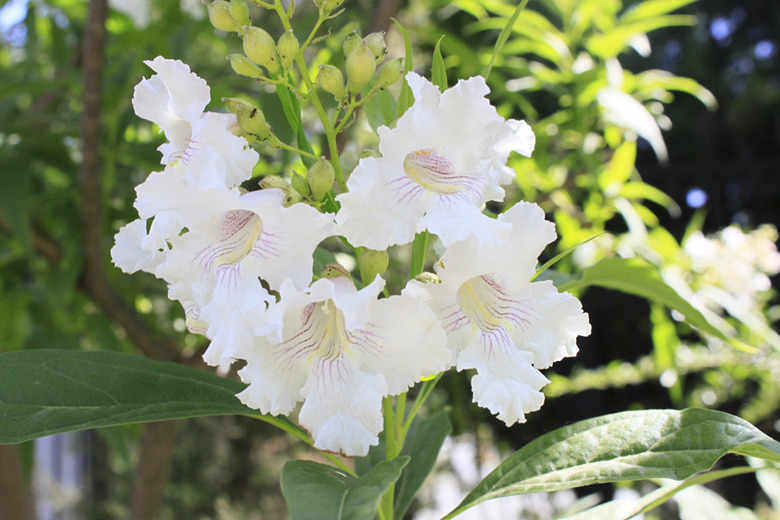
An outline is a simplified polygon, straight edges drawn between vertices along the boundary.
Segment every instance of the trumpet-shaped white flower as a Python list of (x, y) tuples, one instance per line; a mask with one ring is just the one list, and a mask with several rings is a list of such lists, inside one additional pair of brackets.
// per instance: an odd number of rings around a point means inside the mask
[(257, 338), (254, 348), (243, 351), (248, 364), (238, 373), (249, 386), (237, 396), (249, 406), (270, 414), (289, 414), (299, 401), (304, 401), (297, 420), (312, 436), (315, 448), (352, 455), (366, 455), (369, 445), (375, 445), (383, 425), (381, 403), (383, 396), (401, 393), (423, 378), (448, 368), (452, 353), (445, 347), (446, 338), (434, 314), (421, 299), (403, 295), (377, 300), (377, 296), (385, 284), (379, 276), (368, 286), (357, 292), (349, 278), (339, 277), (334, 279), (320, 279), (303, 291), (297, 290), (289, 280), (282, 283), (280, 301), (269, 309), (265, 316), (272, 326), (268, 335)]
[(353, 172), (347, 183), (350, 192), (337, 196), (342, 208), (337, 215), (337, 232), (354, 244), (382, 250), (391, 245), (411, 242), (416, 232), (427, 230), (438, 235), (445, 246), (473, 235), (488, 237), (501, 223), (482, 214), (481, 209), (486, 200), (503, 200), (504, 192), (500, 185), (510, 183), (515, 173), (504, 165), (511, 151), (530, 156), (536, 140), (529, 126), (521, 121), (502, 119), (484, 96), (490, 92), (483, 77), (474, 77), (459, 83), (443, 93), (434, 85), (416, 74), (408, 73), (407, 79), (415, 97), (415, 103), (398, 121), (394, 130), (383, 126), (379, 130), (381, 158), (363, 158)]
[(158, 57), (153, 60), (144, 62), (157, 73), (148, 79), (143, 79), (135, 88), (132, 104), (137, 115), (158, 125), (170, 141), (158, 147), (162, 154), (162, 163), (168, 166), (179, 163), (184, 164), (186, 168), (178, 170), (177, 174), (184, 175), (193, 183), (203, 189), (235, 186), (249, 178), (259, 157), (257, 153), (248, 147), (245, 139), (234, 134), (233, 130), (238, 128), (234, 114), (203, 112), (210, 99), (210, 89), (204, 80), (191, 72), (189, 67), (180, 61)]
[[(190, 306), (194, 321), (208, 327), (210, 337), (216, 337), (220, 330), (215, 329), (224, 324), (229, 329), (242, 323), (245, 316), (252, 316), (254, 320), (260, 320), (258, 310), (266, 307), (275, 300), (261, 283), (265, 281), (270, 289), (277, 290), (286, 279), (301, 290), (311, 282), (314, 250), (323, 239), (330, 235), (333, 225), (331, 217), (303, 204), (284, 207), (282, 203), (285, 195), (280, 189), (268, 189), (240, 195), (237, 190), (216, 190), (211, 201), (191, 210), (192, 214), (185, 213), (187, 232), (169, 238), (170, 249), (154, 273), (176, 288), (170, 294)], [(214, 341), (204, 357), (208, 363), (226, 366), (236, 354), (220, 347), (224, 342)], [(181, 193), (186, 197), (186, 184), (182, 182)], [(194, 215), (197, 208), (202, 213)]]
[(471, 381), (475, 402), (488, 409), (509, 425), (525, 421), (524, 415), (541, 407), (544, 397), (540, 390), (548, 381), (538, 369), (548, 367), (557, 360), (577, 354), (576, 337), (590, 334), (590, 324), (577, 299), (568, 293), (559, 293), (550, 281), (529, 282), (535, 271), (538, 255), (555, 238), (554, 225), (545, 220), (542, 210), (537, 205), (521, 202), (500, 216), (499, 220), (511, 226), (507, 245), (496, 242), (480, 242), (475, 238), (456, 243), (445, 251), (437, 270), (441, 284), (416, 284), (414, 289), (422, 289), (430, 295), (432, 307), (439, 317), (448, 336), (448, 345), (455, 351), (457, 370), (474, 368), (478, 372)]

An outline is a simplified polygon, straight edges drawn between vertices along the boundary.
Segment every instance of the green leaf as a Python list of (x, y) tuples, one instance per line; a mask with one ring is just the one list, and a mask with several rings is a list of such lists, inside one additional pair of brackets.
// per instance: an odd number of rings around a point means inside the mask
[(424, 269), (428, 250), (430, 243), (428, 231), (424, 231), (415, 235), (412, 248), (412, 255), (410, 271), (410, 279), (422, 273)]
[(645, 298), (682, 313), (690, 324), (710, 334), (726, 341), (730, 340), (724, 333), (709, 322), (698, 310), (663, 281), (656, 268), (637, 259), (629, 258), (606, 258), (599, 261), (594, 265), (583, 270), (577, 278), (573, 278), (559, 286), (560, 290), (570, 291), (592, 286), (597, 286), (609, 289), (613, 289)]
[(410, 456), (410, 463), (404, 470), (396, 486), (395, 502), (394, 506), (396, 519), (401, 519), (411, 504), (417, 492), (434, 466), (439, 452), (446, 438), (452, 432), (452, 426), (446, 410), (441, 410), (428, 418), (416, 418), (406, 439), (404, 447), (401, 454)]
[(404, 75), (401, 86), (397, 108), (397, 118), (400, 118), (413, 103), (413, 94), (406, 79), (406, 75), (413, 70), (413, 50), (410, 38), (408, 33), (398, 20), (393, 19), (402, 35), (404, 43), (405, 52), (404, 65)]
[(636, 4), (622, 15), (620, 19), (621, 22), (637, 21), (643, 19), (651, 18), (666, 14), (692, 3), (697, 0), (645, 0)]
[(336, 468), (311, 461), (288, 461), (282, 469), (281, 486), (288, 508), (289, 520), (370, 520), (375, 518), (378, 505), (385, 491), (397, 481), (403, 469), (409, 461), (409, 457), (399, 457), (391, 461), (381, 461), (361, 477), (357, 478)]
[[(296, 136), (298, 148), (313, 154), (314, 152), (305, 133), (304, 126), (301, 119), (301, 114), (300, 103), (296, 97), (288, 88), (281, 84), (277, 84), (277, 93), (283, 108), (284, 113)], [(300, 155), (302, 161), (309, 169), (316, 161), (314, 159), (305, 155)]]
[(438, 86), (441, 92), (444, 92), (447, 88), (447, 81), (446, 66), (442, 57), (440, 45), (444, 36), (440, 37), (435, 46), (432, 61), (432, 81), (434, 85)]
[(674, 26), (691, 26), (696, 24), (696, 17), (685, 15), (667, 15), (647, 19), (643, 19), (617, 26), (606, 32), (594, 35), (585, 43), (588, 51), (603, 59), (616, 57), (627, 47), (630, 40), (635, 36), (659, 29)]
[(490, 60), (483, 70), (481, 75), (487, 80), (492, 69), (495, 59), (502, 49), (513, 29), (515, 23), (520, 14), (528, 3), (528, 0), (522, 0), (506, 23), (500, 34), (494, 47), (492, 55)]
[(364, 106), (364, 110), (371, 128), (375, 131), (381, 126), (388, 126), (392, 124), (396, 117), (397, 107), (397, 103), (389, 90), (386, 89), (379, 92), (370, 99)]
[[(259, 416), (258, 411), (245, 406), (234, 395), (246, 387), (238, 381), (221, 377), (205, 371), (169, 362), (154, 361), (140, 356), (103, 351), (26, 350), (0, 354), (0, 444), (16, 443), (56, 433), (125, 424), (216, 415), (238, 414)], [(301, 430), (290, 422), (289, 427)]]
[(480, 483), (445, 519), (449, 519), (471, 507), (489, 499), (507, 496), (560, 490), (600, 483), (665, 478), (683, 480), (699, 472), (707, 471), (725, 454), (734, 453), (780, 462), (780, 444), (744, 420), (721, 411), (699, 409), (653, 410), (625, 412), (582, 421), (559, 429), (535, 439), (503, 462)]

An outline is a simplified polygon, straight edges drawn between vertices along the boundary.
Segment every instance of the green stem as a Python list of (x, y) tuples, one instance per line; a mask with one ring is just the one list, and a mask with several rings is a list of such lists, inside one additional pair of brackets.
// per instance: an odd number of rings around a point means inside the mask
[[(323, 124), (324, 129), (330, 152), (330, 161), (336, 174), (337, 181), (342, 192), (346, 192), (347, 190), (343, 172), (340, 165), (338, 148), (335, 131), (328, 118), (325, 110), (315, 90), (309, 74), (308, 67), (303, 56), (302, 48), (298, 50), (295, 61), (307, 90), (306, 95), (320, 118)], [(283, 24), (285, 31), (291, 30), (289, 18), (280, 0), (275, 0), (274, 7)], [(323, 18), (321, 12), (317, 24), (322, 23)]]
[(318, 160), (319, 158), (316, 154), (294, 147), (285, 143), (278, 139), (274, 139), (265, 144), (269, 146), (277, 148), (281, 148), (313, 159)]
[[(306, 432), (292, 423), (284, 419), (275, 416), (267, 415), (251, 415), (250, 417), (257, 419), (277, 427), (282, 430), (305, 442), (308, 445), (313, 446), (312, 440)], [(337, 467), (340, 469), (353, 476), (357, 476), (353, 469), (346, 465), (343, 460), (333, 454), (321, 451), (321, 453)]]

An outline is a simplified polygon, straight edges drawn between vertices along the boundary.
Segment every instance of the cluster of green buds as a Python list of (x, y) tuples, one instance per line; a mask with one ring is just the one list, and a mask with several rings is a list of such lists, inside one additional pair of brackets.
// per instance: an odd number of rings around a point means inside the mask
[[(318, 86), (335, 97), (339, 102), (343, 102), (349, 94), (356, 97), (368, 83), (375, 79), (371, 85), (371, 89), (383, 89), (399, 81), (403, 74), (403, 62), (402, 58), (391, 59), (382, 65), (387, 55), (387, 50), (384, 39), (384, 32), (371, 33), (362, 39), (355, 31), (345, 38), (343, 49), (346, 60), (345, 64), (346, 82), (340, 69), (332, 65), (324, 65), (320, 66), (316, 82)], [(381, 65), (378, 75), (376, 69)]]
[[(234, 71), (240, 75), (258, 79), (265, 79), (269, 76), (277, 76), (291, 68), (298, 54), (300, 45), (292, 30), (288, 30), (279, 37), (278, 42), (274, 41), (273, 37), (265, 30), (254, 26), (246, 25), (240, 28), (243, 39), (243, 54), (238, 53), (230, 54), (228, 58)], [(262, 71), (261, 66), (267, 71), (267, 75)]]
[(215, 28), (222, 31), (229, 32), (243, 33), (243, 27), (250, 25), (250, 19), (247, 5), (245, 0), (206, 0), (206, 4), (210, 21)]

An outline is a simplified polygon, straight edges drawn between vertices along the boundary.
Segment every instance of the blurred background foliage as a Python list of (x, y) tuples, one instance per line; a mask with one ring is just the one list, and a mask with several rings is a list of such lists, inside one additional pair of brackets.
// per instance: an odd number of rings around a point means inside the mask
[[(546, 274), (562, 282), (608, 256), (636, 257), (657, 268), (665, 280), (742, 348), (701, 336), (662, 307), (613, 291), (592, 288), (580, 296), (593, 324), (593, 336), (580, 341), (580, 356), (555, 365), (544, 408), (528, 417), (528, 423), (508, 429), (468, 402), (467, 379), (459, 373), (445, 377), (433, 401), (450, 404), (456, 432), (464, 433), (485, 422), (500, 446), (516, 448), (561, 424), (624, 409), (697, 406), (716, 407), (744, 417), (775, 437), (780, 429), (780, 338), (774, 330), (780, 313), (772, 283), (780, 267), (776, 251), (780, 161), (780, 5), (771, 0), (693, 2), (689, 0), (532, 0), (516, 21), (489, 74), (490, 98), (503, 116), (528, 120), (538, 139), (532, 159), (513, 156), (509, 162), (519, 175), (505, 202), (488, 207), (496, 213), (519, 199), (538, 202), (556, 223), (560, 239), (547, 256), (581, 245)], [(84, 224), (83, 127), (83, 45), (89, 5), (81, 0), (0, 0), (0, 351), (30, 348), (111, 349), (196, 364), (206, 339), (187, 334), (181, 309), (168, 301), (163, 283), (143, 273), (126, 276), (110, 265), (108, 253), (117, 228), (135, 217), (133, 188), (160, 165), (156, 147), (164, 141), (153, 126), (132, 114), (132, 87), (150, 73), (142, 61), (159, 55), (182, 60), (211, 85), (213, 111), (226, 111), (222, 97), (239, 96), (255, 99), (282, 140), (292, 135), (275, 92), (232, 73), (224, 56), (241, 50), (241, 39), (213, 29), (200, 1), (112, 1), (106, 22), (105, 59), (100, 117), (99, 221)], [(282, 460), (312, 453), (262, 424), (226, 417), (193, 420), (155, 430), (139, 426), (95, 431), (90, 436), (90, 478), (80, 507), (85, 518), (173, 518), (259, 519), (284, 517), (277, 479)], [(390, 57), (403, 56), (403, 42), (391, 16), (408, 29), (415, 51), (415, 70), (428, 75), (434, 47), (439, 40), (450, 83), (480, 73), (491, 60), (494, 43), (517, 5), (507, 0), (388, 0), (377, 2), (347, 0), (345, 13), (328, 26), (333, 36), (308, 57), (314, 69), (319, 62), (343, 65), (341, 41), (348, 32), (386, 30)], [(363, 150), (375, 148), (370, 108), (346, 132), (343, 161), (348, 170)], [(256, 176), (300, 172), (305, 167), (287, 151), (261, 147)], [(762, 499), (752, 476), (720, 490), (729, 501), (755, 509)], [(317, 19), (312, 2), (298, 1), (295, 26), (305, 34)], [(252, 21), (276, 36), (283, 31), (277, 21), (252, 5)], [(170, 478), (151, 493), (141, 481), (145, 466)], [(314, 115), (307, 115), (307, 131), (316, 149), (322, 149)], [(107, 297), (88, 280), (99, 269), (112, 291)], [(84, 258), (89, 246), (103, 252), (98, 266)], [(32, 466), (30, 446), (20, 448), (28, 477)], [(98, 244), (86, 244), (91, 226), (98, 230)]]

